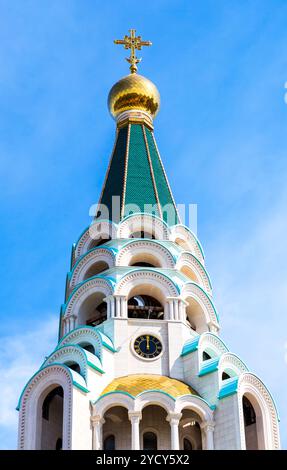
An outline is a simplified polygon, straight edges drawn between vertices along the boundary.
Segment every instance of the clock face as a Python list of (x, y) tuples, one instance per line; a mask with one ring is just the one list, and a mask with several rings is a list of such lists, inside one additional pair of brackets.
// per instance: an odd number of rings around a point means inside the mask
[(150, 359), (157, 357), (162, 351), (162, 345), (159, 339), (154, 336), (147, 334), (145, 334), (140, 336), (135, 340), (134, 345), (134, 349), (137, 354), (141, 357), (145, 358)]

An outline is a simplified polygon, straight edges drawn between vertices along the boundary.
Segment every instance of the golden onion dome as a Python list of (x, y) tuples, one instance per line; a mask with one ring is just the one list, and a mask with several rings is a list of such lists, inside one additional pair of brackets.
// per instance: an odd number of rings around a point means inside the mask
[(109, 110), (113, 118), (117, 119), (120, 114), (126, 111), (141, 111), (147, 113), (151, 118), (155, 117), (159, 110), (160, 102), (160, 96), (157, 88), (150, 80), (136, 73), (131, 73), (120, 80), (116, 83), (114, 85), (110, 91), (108, 98), (108, 104)]

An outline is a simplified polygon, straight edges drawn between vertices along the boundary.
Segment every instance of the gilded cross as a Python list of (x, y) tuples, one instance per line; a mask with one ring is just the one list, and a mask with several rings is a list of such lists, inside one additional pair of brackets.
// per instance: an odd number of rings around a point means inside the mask
[(136, 50), (141, 50), (142, 46), (151, 46), (153, 42), (147, 41), (142, 41), (142, 40), (141, 36), (136, 36), (136, 30), (134, 29), (130, 29), (130, 36), (126, 35), (125, 35), (123, 40), (114, 40), (114, 43), (123, 45), (125, 49), (129, 49), (131, 50), (130, 55), (130, 57), (125, 59), (131, 64), (130, 67), (131, 73), (136, 73), (137, 71), (137, 65), (141, 60), (141, 58), (137, 58), (136, 55)]

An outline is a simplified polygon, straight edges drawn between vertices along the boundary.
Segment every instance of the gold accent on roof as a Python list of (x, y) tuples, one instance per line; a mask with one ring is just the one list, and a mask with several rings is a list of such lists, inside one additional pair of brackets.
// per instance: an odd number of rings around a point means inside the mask
[(176, 379), (165, 376), (149, 374), (136, 374), (115, 378), (103, 391), (100, 396), (113, 392), (125, 392), (135, 397), (143, 392), (150, 390), (155, 390), (164, 392), (175, 398), (185, 395), (199, 395), (196, 391), (188, 385)]
[(125, 35), (123, 40), (114, 40), (114, 43), (123, 45), (125, 49), (130, 49), (130, 57), (125, 59), (132, 65), (130, 65), (130, 69), (132, 74), (137, 72), (137, 64), (141, 62), (141, 58), (136, 57), (136, 50), (141, 50), (142, 46), (150, 46), (152, 45), (151, 41), (142, 41), (142, 40), (141, 36), (136, 36), (136, 30), (134, 29), (129, 29), (130, 35), (131, 36)]

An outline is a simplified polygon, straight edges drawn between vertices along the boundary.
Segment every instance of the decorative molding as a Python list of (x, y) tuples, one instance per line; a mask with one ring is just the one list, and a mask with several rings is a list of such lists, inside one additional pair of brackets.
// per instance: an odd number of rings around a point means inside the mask
[(169, 250), (158, 242), (154, 240), (140, 239), (142, 240), (132, 240), (123, 246), (120, 250), (116, 257), (116, 266), (125, 266), (129, 265), (124, 263), (129, 253), (131, 257), (141, 252), (150, 254), (156, 258), (162, 263), (162, 268), (166, 268), (173, 269), (175, 263), (172, 255)]
[(71, 273), (70, 284), (70, 289), (72, 289), (78, 284), (83, 281), (86, 273), (95, 263), (100, 262), (106, 262), (109, 268), (113, 267), (115, 264), (115, 256), (113, 252), (109, 248), (101, 247), (96, 247), (90, 250), (79, 259), (74, 266)]
[(190, 282), (184, 285), (181, 292), (181, 296), (184, 300), (188, 297), (192, 297), (200, 303), (204, 307), (203, 310), (205, 315), (205, 319), (208, 324), (212, 324), (219, 331), (218, 316), (216, 310), (209, 296), (200, 286), (195, 283)]
[(188, 250), (192, 252), (200, 261), (202, 263), (204, 263), (204, 255), (200, 244), (197, 238), (196, 237), (186, 226), (182, 225), (176, 225), (172, 227), (171, 228), (170, 236), (169, 240), (175, 242), (175, 240), (179, 238), (180, 239), (185, 243), (187, 244), (188, 248)]
[(241, 444), (243, 449), (246, 448), (244, 427), (243, 410), (242, 399), (243, 395), (248, 394), (254, 398), (261, 410), (263, 420), (265, 448), (269, 450), (276, 449), (280, 449), (280, 441), (277, 410), (274, 401), (269, 391), (260, 379), (256, 375), (246, 372), (240, 376), (238, 384), (238, 394), (240, 417), (241, 439)]
[(137, 214), (133, 214), (129, 216), (122, 220), (118, 227), (117, 238), (129, 238), (132, 233), (140, 230), (144, 227), (145, 231), (152, 231), (156, 239), (161, 240), (169, 240), (170, 232), (168, 227), (164, 221), (158, 217), (147, 213), (139, 213)]
[(175, 268), (179, 271), (185, 266), (191, 269), (194, 273), (198, 279), (198, 283), (202, 285), (202, 286), (208, 293), (208, 294), (212, 295), (212, 288), (211, 284), (210, 279), (205, 268), (201, 262), (200, 262), (196, 256), (195, 256), (190, 252), (183, 251), (179, 256)]
[(120, 280), (116, 286), (115, 293), (116, 294), (128, 295), (129, 291), (135, 286), (140, 284), (144, 284), (147, 282), (150, 284), (157, 283), (160, 290), (164, 291), (164, 297), (173, 296), (175, 297), (179, 295), (179, 293), (174, 283), (166, 276), (156, 271), (151, 271), (140, 269), (138, 269), (127, 274)]
[[(64, 390), (64, 412), (63, 447), (68, 450), (71, 449), (72, 403), (72, 390), (73, 384), (71, 375), (66, 366), (52, 365), (42, 369), (37, 373), (36, 373), (28, 383), (25, 388), (22, 396), (20, 400), (20, 408), (19, 427), (18, 446), (19, 450), (34, 449), (37, 441), (33, 442), (33, 436), (36, 441), (36, 427), (37, 413), (29, 413), (29, 401), (36, 412), (38, 405), (38, 401), (41, 397), (45, 388), (48, 388), (54, 381), (56, 385), (62, 386)], [(25, 441), (30, 439), (30, 444)], [(38, 395), (36, 392), (39, 387)], [(36, 397), (32, 396), (36, 393)]]

